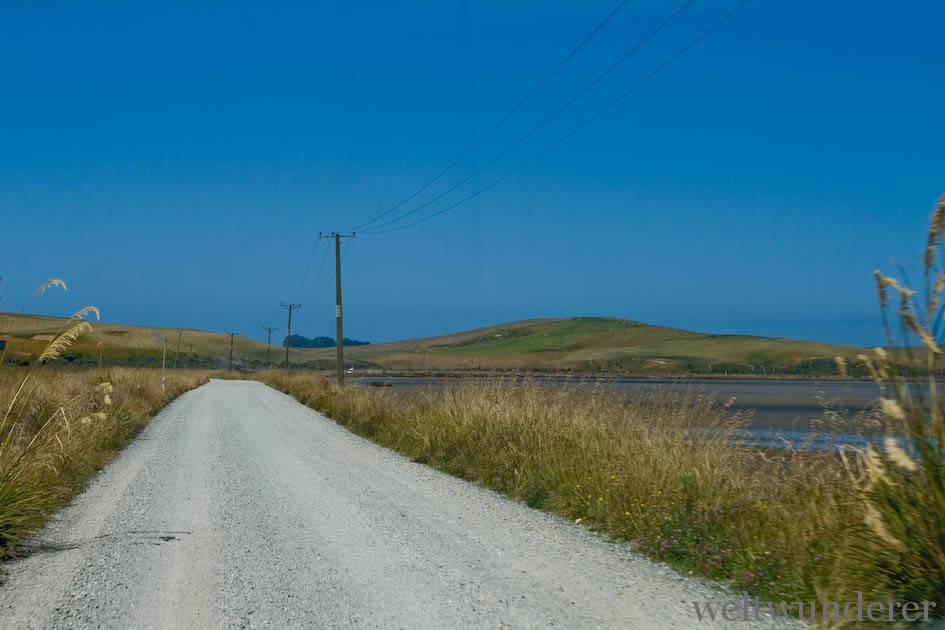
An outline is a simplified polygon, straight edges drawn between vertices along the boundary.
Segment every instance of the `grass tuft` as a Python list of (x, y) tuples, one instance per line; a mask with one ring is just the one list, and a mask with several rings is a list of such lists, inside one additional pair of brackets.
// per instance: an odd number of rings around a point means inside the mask
[[(867, 362), (875, 381), (887, 393), (882, 403), (887, 425), (887, 434), (881, 448), (858, 453), (850, 465), (850, 478), (855, 483), (867, 527), (865, 536), (853, 552), (859, 573), (897, 601), (935, 601), (945, 608), (945, 403), (934, 374), (942, 367), (943, 317), (942, 293), (945, 288), (945, 270), (941, 248), (945, 223), (945, 198), (943, 194), (932, 217), (924, 254), (924, 294), (921, 303), (917, 298), (918, 292), (908, 286), (907, 282), (875, 273), (888, 345), (902, 344), (901, 352), (891, 353), (879, 348)], [(895, 304), (902, 333), (898, 339), (894, 336), (888, 311)], [(925, 364), (925, 375), (919, 375), (910, 367)]]

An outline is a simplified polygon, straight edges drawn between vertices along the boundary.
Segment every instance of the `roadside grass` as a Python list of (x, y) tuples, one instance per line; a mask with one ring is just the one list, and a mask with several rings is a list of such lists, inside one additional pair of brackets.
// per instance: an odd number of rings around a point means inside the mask
[(48, 516), (71, 498), (135, 436), (162, 407), (182, 393), (207, 381), (206, 373), (180, 370), (168, 373), (166, 390), (162, 392), (160, 370), (136, 368), (61, 370), (36, 370), (21, 390), (28, 368), (8, 368), (0, 371), (0, 401), (3, 411), (9, 410), (0, 429), (0, 555), (7, 555), (33, 531), (42, 525)]
[(765, 451), (733, 445), (732, 432), (743, 425), (743, 417), (707, 395), (652, 392), (628, 395), (597, 386), (524, 384), (494, 379), (480, 379), (426, 392), (408, 401), (381, 389), (355, 385), (342, 387), (313, 375), (272, 370), (255, 374), (256, 378), (294, 397), (360, 434), (417, 461), (500, 492), (533, 507), (569, 518), (617, 539), (632, 541), (637, 549), (680, 570), (722, 581), (733, 589), (779, 601), (841, 600), (856, 590), (870, 590), (839, 572), (841, 542), (853, 543), (863, 528), (855, 491), (839, 458), (831, 454), (791, 451)]

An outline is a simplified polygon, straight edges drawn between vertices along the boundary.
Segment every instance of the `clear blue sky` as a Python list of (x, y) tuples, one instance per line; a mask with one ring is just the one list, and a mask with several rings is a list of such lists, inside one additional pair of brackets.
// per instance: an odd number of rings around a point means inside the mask
[[(389, 208), (447, 164), (535, 86), (618, 2), (467, 2), (197, 3), (3, 2), (0, 6), (0, 264), (2, 309), (19, 311), (42, 279), (61, 276), (71, 285), (68, 294), (49, 293), (30, 312), (65, 314), (84, 304), (97, 304), (108, 321), (201, 328), (265, 338), (265, 324), (286, 325), (279, 301), (311, 301), (330, 278), (330, 257), (313, 291), (308, 288), (327, 242), (320, 243), (310, 275), (296, 293), (317, 233), (351, 227)], [(436, 334), (529, 317), (607, 315), (703, 331), (763, 334), (869, 345), (880, 341), (871, 272), (894, 256), (915, 260), (934, 201), (945, 189), (945, 50), (941, 37), (945, 6), (935, 2), (754, 0), (688, 54), (560, 147), (468, 204), (408, 230), (357, 237), (345, 258), (346, 336), (377, 341)], [(426, 193), (429, 197), (467, 176), (580, 89), (682, 3), (632, 0), (550, 83), (472, 154)], [(620, 94), (737, 3), (696, 0), (675, 22), (542, 131), (447, 198), (460, 199), (523, 161)], [(333, 287), (297, 313), (294, 330), (309, 336), (334, 334)], [(446, 199), (414, 216), (441, 209)]]

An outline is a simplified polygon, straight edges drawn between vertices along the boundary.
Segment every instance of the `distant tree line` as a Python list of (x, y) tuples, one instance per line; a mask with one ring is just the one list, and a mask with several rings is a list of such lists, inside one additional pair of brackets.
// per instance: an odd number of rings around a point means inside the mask
[[(292, 348), (321, 348), (334, 347), (336, 344), (335, 338), (326, 336), (320, 336), (312, 338), (308, 338), (300, 335), (293, 335), (286, 337), (283, 341), (283, 346), (287, 345)], [(348, 346), (369, 345), (370, 341), (360, 341), (344, 337), (342, 341), (343, 346)]]

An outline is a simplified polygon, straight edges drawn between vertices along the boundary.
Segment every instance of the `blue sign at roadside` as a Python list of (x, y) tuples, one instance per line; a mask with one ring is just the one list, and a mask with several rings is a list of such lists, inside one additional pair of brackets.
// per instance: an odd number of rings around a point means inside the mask
[(7, 343), (5, 339), (0, 339), (0, 351), (2, 351), (6, 349), (6, 343)]

